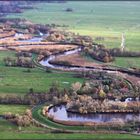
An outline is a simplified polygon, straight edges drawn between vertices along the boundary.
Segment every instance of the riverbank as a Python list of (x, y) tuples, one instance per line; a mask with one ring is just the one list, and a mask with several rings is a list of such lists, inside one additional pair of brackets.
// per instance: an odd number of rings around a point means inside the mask
[[(99, 126), (97, 123), (91, 126), (93, 123), (88, 122), (88, 126), (85, 126), (86, 123), (82, 123), (82, 126), (72, 126), (74, 125), (69, 126), (69, 122), (60, 122), (58, 118), (54, 120), (57, 122), (53, 122), (50, 116), (50, 120), (41, 113), (42, 109), (41, 106), (35, 106), (30, 115), (33, 116), (34, 120), (39, 125), (31, 125), (27, 116), (16, 115), (16, 113), (22, 114), (28, 106), (20, 106), (23, 96), (26, 102), (29, 98), (29, 103), (33, 105), (36, 104), (41, 104), (50, 100), (57, 102), (62, 99), (64, 101), (68, 99), (67, 93), (77, 100), (78, 94), (88, 94), (79, 100), (82, 104), (86, 98), (85, 97), (96, 95), (103, 102), (104, 97), (108, 97), (112, 94), (115, 95), (114, 99), (119, 99), (121, 98), (126, 99), (126, 94), (128, 97), (135, 96), (139, 96), (133, 92), (134, 88), (132, 83), (137, 86), (139, 78), (132, 75), (127, 77), (128, 70), (120, 68), (118, 69), (125, 73), (116, 72), (116, 68), (108, 67), (101, 67), (104, 69), (100, 69), (99, 64), (93, 63), (93, 67), (81, 57), (72, 55), (67, 60), (71, 59), (74, 64), (72, 67), (69, 64), (66, 71), (64, 64), (55, 66), (56, 69), (39, 64), (39, 61), (46, 57), (47, 64), (55, 67), (48, 62), (55, 54), (59, 55), (64, 53), (67, 54), (76, 50), (79, 46), (71, 44), (71, 38), (67, 40), (69, 44), (65, 43), (64, 35), (53, 33), (53, 31), (49, 32), (52, 27), (54, 28), (58, 25), (54, 24), (50, 25), (34, 24), (23, 19), (0, 19), (0, 22), (5, 26), (1, 26), (0, 37), (0, 89), (0, 96), (1, 102), (5, 103), (9, 106), (1, 105), (0, 111), (4, 113), (10, 111), (14, 113), (15, 118), (17, 118), (16, 125), (0, 118), (0, 134), (2, 139), (6, 138), (21, 139), (32, 139), (50, 138), (54, 139), (58, 138), (69, 139), (102, 138), (100, 139), (109, 138), (137, 138), (128, 132), (135, 133), (139, 123), (130, 123), (125, 127), (123, 127), (119, 120), (117, 127), (113, 124), (108, 123), (108, 127), (102, 123), (103, 126)], [(114, 46), (119, 46), (120, 38), (118, 33), (114, 36), (113, 32), (107, 27), (105, 31), (101, 27), (98, 32), (94, 27), (92, 28), (84, 25), (86, 21), (90, 22), (91, 16), (89, 20), (85, 15), (82, 22), (81, 22), (82, 16), (77, 16), (81, 18), (81, 19), (73, 19), (80, 13), (74, 7), (68, 3), (68, 7), (72, 8), (72, 12), (67, 12), (61, 8), (57, 9), (63, 4), (55, 3), (47, 3), (50, 5), (56, 6), (57, 14), (62, 12), (65, 16), (69, 19), (64, 21), (70, 25), (63, 26), (61, 22), (59, 28), (66, 28), (70, 30), (74, 30), (77, 32), (81, 31), (81, 34), (85, 30), (80, 27), (92, 30), (92, 36), (96, 42), (107, 44), (107, 47), (111, 48)], [(23, 53), (27, 54), (30, 52), (30, 60), (34, 62), (34, 68), (26, 67), (17, 67), (17, 65), (11, 65), (11, 62), (7, 67), (5, 61), (4, 63), (5, 58), (12, 59), (16, 62), (18, 60), (27, 60), (25, 59), (19, 59), (20, 56), (23, 57)], [(104, 73), (100, 73), (100, 71), (112, 73), (112, 77), (115, 72), (121, 77), (123, 77), (119, 84), (115, 84), (108, 78), (104, 78)], [(137, 38), (139, 38), (138, 34), (133, 31), (135, 40), (127, 43), (127, 49), (133, 49), (137, 50)], [(77, 35), (75, 39), (76, 43), (81, 43), (87, 45), (82, 39), (88, 40), (90, 38)], [(89, 83), (85, 83), (86, 80), (93, 79), (95, 77), (98, 79), (92, 84), (96, 86), (90, 91)], [(63, 44), (55, 42), (47, 41), (48, 32), (52, 34), (52, 39), (56, 40), (63, 39), (59, 41), (64, 43)], [(47, 18), (43, 18), (46, 24), (46, 20), (52, 21), (49, 17), (53, 12), (42, 11), (41, 13), (47, 13)], [(44, 10), (43, 7), (40, 9), (33, 9), (32, 13), (35, 16), (28, 16), (29, 18), (33, 18), (38, 15), (34, 13), (40, 10)], [(78, 28), (76, 28), (72, 25), (77, 20), (78, 20)], [(86, 63), (82, 69), (77, 65), (76, 60), (81, 67), (82, 63)], [(46, 4), (41, 2), (49, 11), (52, 7), (44, 5)], [(42, 22), (42, 16), (39, 15), (38, 22)], [(111, 20), (107, 20), (110, 24), (105, 24), (111, 27)], [(85, 106), (90, 106), (90, 99)], [(93, 11), (90, 12), (94, 14), (94, 24), (96, 17)], [(75, 71), (73, 66), (75, 66), (78, 72)], [(92, 69), (96, 69), (97, 72), (94, 76), (95, 71)], [(99, 87), (99, 85), (103, 82), (103, 86)], [(73, 20), (75, 21), (72, 23), (68, 20)], [(85, 33), (89, 35), (91, 34), (87, 31)], [(79, 11), (83, 14), (86, 11)], [(57, 16), (50, 16), (55, 19)], [(131, 36), (126, 38), (131, 40)], [(8, 28), (13, 30), (6, 31)], [(99, 73), (100, 78), (96, 77)], [(63, 33), (67, 36), (69, 33)], [(102, 9), (106, 8), (105, 4)], [(87, 8), (87, 4), (83, 6)], [(115, 27), (119, 29), (119, 25)], [(82, 90), (78, 93), (78, 89)], [(13, 106), (11, 103), (17, 104)], [(120, 93), (119, 89), (123, 90)], [(81, 8), (83, 5), (81, 1)], [(78, 87), (82, 84), (81, 88)], [(97, 12), (99, 10), (95, 8)], [(98, 28), (100, 26), (94, 26)], [(91, 69), (93, 72), (91, 75)], [(65, 123), (65, 125), (61, 124)], [(30, 126), (23, 126), (28, 125)]]
[[(35, 6), (39, 9), (38, 10), (34, 9), (23, 12), (25, 13), (19, 14), (12, 14), (7, 17), (13, 18), (17, 17), (26, 18), (29, 20), (33, 21), (35, 23), (49, 24), (56, 23), (62, 27), (61, 28), (65, 29), (70, 30), (73, 32), (78, 33), (84, 35), (88, 35), (92, 36), (94, 40), (95, 40), (99, 43), (105, 44), (108, 48), (120, 47), (121, 41), (121, 36), (122, 32), (125, 32), (126, 40), (126, 48), (130, 50), (134, 50), (139, 51), (139, 15), (139, 11), (140, 7), (138, 2), (83, 2), (77, 2), (79, 1), (75, 2), (69, 1), (71, 2), (59, 3), (47, 3), (43, 2)], [(70, 12), (67, 12), (64, 10), (68, 8), (70, 8), (74, 11)], [(79, 10), (79, 4), (81, 8)], [(58, 13), (59, 15), (59, 20), (58, 17)], [(64, 27), (61, 26), (65, 25)], [(100, 10), (103, 9), (102, 11)]]
[[(112, 130), (117, 133), (122, 132), (124, 131), (122, 130), (129, 131), (129, 130), (132, 131), (132, 130), (129, 129), (132, 127), (129, 123), (129, 126), (121, 127), (120, 126), (118, 127), (114, 125), (109, 126), (111, 127), (104, 125), (106, 126), (97, 124), (97, 126), (95, 127), (92, 126), (91, 128), (91, 125), (87, 126), (84, 125), (84, 128), (83, 125), (79, 125), (77, 126), (71, 125), (71, 126), (67, 124), (67, 125), (64, 124), (58, 121), (58, 123), (56, 120), (56, 122), (47, 118), (48, 117), (43, 116), (41, 112), (41, 107), (43, 106), (39, 106), (35, 107), (32, 111), (33, 111), (33, 118), (39, 122), (40, 123), (44, 125), (44, 126), (53, 130), (59, 130), (64, 132), (67, 131), (65, 132), (84, 133), (93, 132), (97, 131), (97, 134), (99, 129), (99, 133), (101, 129), (103, 133), (104, 131), (108, 133), (108, 132), (111, 133), (108, 131)], [(121, 130), (121, 131), (118, 130), (122, 129)], [(126, 133), (128, 132), (123, 132), (125, 133)], [(118, 125), (120, 125), (119, 123)]]

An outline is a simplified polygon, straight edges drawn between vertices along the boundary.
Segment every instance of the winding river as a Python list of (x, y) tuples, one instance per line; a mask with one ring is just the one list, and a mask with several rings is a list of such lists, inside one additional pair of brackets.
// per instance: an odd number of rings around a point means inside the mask
[[(64, 121), (68, 121), (85, 122), (108, 122), (115, 121), (118, 119), (120, 119), (124, 121), (132, 121), (136, 119), (140, 119), (140, 115), (138, 112), (137, 114), (131, 113), (99, 113), (83, 114), (81, 115), (80, 113), (68, 112), (65, 105), (58, 105), (60, 106), (55, 106), (49, 109), (48, 115), (50, 115), (54, 117), (54, 119)], [(104, 71), (110, 73), (116, 73), (116, 71), (112, 69), (104, 69), (96, 67), (85, 67), (67, 66), (62, 66), (51, 64), (50, 61), (55, 59), (58, 56), (66, 56), (68, 55), (77, 53), (81, 51), (82, 47), (79, 47), (73, 50), (65, 51), (67, 52), (52, 55), (40, 61), (40, 64), (47, 67), (56, 69), (67, 70), (79, 70), (77, 71), (86, 70), (93, 70)], [(41, 42), (43, 39), (44, 35), (39, 35), (41, 36), (39, 37), (34, 37), (30, 39), (18, 41), (21, 42)], [(0, 115), (0, 119), (3, 119), (3, 117), (4, 116)], [(20, 34), (16, 34), (16, 36), (20, 36)], [(47, 34), (45, 35), (46, 37), (47, 35)], [(121, 72), (124, 73), (126, 72)], [(22, 47), (24, 47), (23, 45)]]
[[(78, 48), (71, 50), (69, 50), (65, 52), (57, 54), (55, 54), (43, 59), (43, 60), (40, 61), (40, 64), (47, 67), (55, 69), (66, 70), (75, 70), (80, 71), (85, 70), (83, 71), (91, 70), (102, 71), (110, 73), (116, 73), (116, 68), (95, 67), (90, 67), (74, 66), (67, 66), (59, 65), (51, 64), (50, 61), (55, 59), (56, 57), (61, 56), (66, 56), (68, 55), (77, 53), (81, 51), (82, 50), (82, 46), (79, 46)], [(46, 38), (49, 34), (50, 33), (44, 34), (40, 33), (40, 36), (31, 38), (32, 39), (22, 40), (18, 41), (21, 42), (38, 42), (38, 43), (42, 41), (45, 36)], [(135, 75), (140, 76), (139, 72), (138, 74), (131, 72), (127, 70), (121, 69), (118, 68), (117, 71), (124, 73), (131, 74)], [(19, 37), (23, 35), (24, 34), (18, 33), (16, 33), (15, 36)], [(20, 47), (24, 47), (24, 45), (22, 46), (18, 46)]]
[(59, 65), (51, 64), (50, 61), (55, 59), (56, 57), (61, 56), (66, 56), (68, 55), (77, 53), (81, 51), (82, 49), (82, 47), (79, 47), (73, 50), (71, 50), (61, 53), (52, 55), (48, 57), (43, 59), (43, 60), (40, 61), (40, 64), (47, 67), (55, 69), (66, 70), (71, 70), (82, 71), (82, 70), (86, 71), (90, 70), (103, 71), (110, 73), (116, 73), (116, 71), (114, 70), (105, 70), (100, 67), (101, 68), (95, 67), (89, 67), (75, 66), (67, 66)]
[[(47, 34), (43, 35), (37, 36), (30, 38), (32, 39), (19, 40), (17, 41), (20, 42), (41, 42), (43, 39), (43, 37), (49, 35)], [(16, 32), (15, 37), (22, 37), (24, 35), (21, 33), (17, 33)]]
[[(68, 121), (85, 122), (106, 122), (117, 121), (115, 120), (120, 119), (124, 121), (132, 121), (136, 119), (140, 119), (140, 115), (138, 112), (137, 114), (131, 113), (108, 113), (86, 114), (82, 114), (82, 115), (78, 113), (68, 112), (65, 105), (58, 105), (60, 106), (55, 106), (49, 109), (49, 115), (50, 115), (54, 117), (54, 119), (62, 121)], [(50, 61), (55, 59), (56, 57), (61, 56), (66, 56), (72, 54), (77, 53), (81, 51), (81, 47), (62, 53), (57, 54), (49, 56), (49, 57), (42, 60), (40, 62), (41, 65), (51, 68), (65, 70), (79, 70), (77, 71), (86, 70), (93, 70), (104, 71), (110, 73), (116, 73), (116, 71), (109, 69), (111, 70), (105, 70), (100, 68), (94, 67), (90, 67), (90, 68), (70, 66), (56, 65), (49, 63)], [(128, 73), (126, 72), (121, 72), (124, 73)], [(127, 98), (126, 100), (128, 100)]]
[(88, 67), (76, 66), (68, 66), (58, 65), (52, 64), (49, 62), (53, 60), (57, 57), (60, 56), (64, 57), (62, 56), (66, 56), (68, 55), (77, 53), (81, 51), (82, 49), (82, 48), (80, 45), (79, 47), (73, 50), (69, 50), (65, 52), (57, 54), (55, 54), (43, 59), (43, 60), (40, 61), (40, 64), (47, 67), (55, 69), (65, 70), (69, 70), (84, 71), (82, 70), (86, 71), (91, 70), (100, 71), (104, 72), (118, 74), (116, 73), (120, 72), (124, 74), (127, 74), (135, 76), (140, 77), (140, 73), (132, 72), (134, 71), (128, 71), (130, 70), (114, 67), (115, 68), (111, 67), (113, 68), (109, 67), (111, 68), (107, 67), (101, 67), (103, 66), (98, 67), (94, 66), (96, 67), (91, 66), (93, 67), (90, 67), (86, 66)]
[[(72, 113), (67, 111), (65, 105), (58, 105), (60, 106), (55, 106), (49, 109), (49, 115), (55, 116), (53, 117), (58, 120), (69, 121), (87, 122), (107, 122), (114, 121), (116, 119), (122, 119), (123, 121), (127, 121), (131, 120), (138, 119), (140, 118), (140, 114), (126, 113), (107, 113), (89, 114), (82, 114), (82, 115), (78, 113)], [(50, 61), (55, 59), (58, 56), (66, 56), (72, 54), (77, 53), (81, 51), (81, 47), (79, 47), (73, 50), (65, 51), (67, 52), (52, 55), (40, 61), (40, 64), (47, 67), (56, 69), (67, 70), (80, 70), (78, 71), (85, 70), (93, 70), (104, 71), (110, 73), (116, 73), (116, 71), (110, 69), (108, 70), (103, 69), (95, 67), (85, 67), (67, 66), (62, 66), (51, 64)], [(41, 42), (43, 38), (43, 36), (39, 36), (41, 37), (34, 37), (31, 39), (25, 40), (20, 41), (22, 42)]]
[(131, 113), (98, 113), (82, 114), (82, 115), (79, 113), (68, 112), (65, 105), (58, 105), (60, 106), (55, 106), (49, 109), (49, 110), (48, 114), (54, 117), (54, 119), (62, 121), (68, 121), (85, 122), (106, 122), (117, 121), (115, 120), (120, 119), (124, 121), (128, 121), (136, 119), (139, 119), (140, 118), (140, 114), (138, 113), (135, 114)]
[(58, 56), (65, 56), (76, 53), (81, 51), (81, 47), (77, 48), (73, 50), (70, 50), (66, 52), (62, 53), (49, 56), (49, 57), (42, 60), (40, 62), (41, 65), (46, 66), (50, 68), (64, 69), (63, 70), (65, 69), (68, 70), (79, 70), (83, 69), (80, 67), (68, 66), (70, 67), (56, 65), (49, 63), (52, 59), (53, 60)]

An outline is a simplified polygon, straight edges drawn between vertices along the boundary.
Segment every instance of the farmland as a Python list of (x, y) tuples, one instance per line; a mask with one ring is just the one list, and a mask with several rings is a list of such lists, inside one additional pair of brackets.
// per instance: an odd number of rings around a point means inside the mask
[[(132, 50), (139, 50), (140, 24), (139, 26), (140, 18), (140, 14), (139, 16), (140, 8), (139, 2), (105, 2), (90, 2), (92, 1), (84, 2), (85, 1), (79, 2), (74, 2), (70, 1), (65, 3), (41, 3), (36, 5), (36, 9), (25, 11), (25, 12), (21, 14), (11, 15), (8, 17), (16, 17), (25, 18), (34, 22), (35, 23), (50, 24), (65, 25), (69, 27), (62, 27), (65, 29), (84, 35), (90, 35), (94, 38), (96, 39), (96, 37), (102, 37), (106, 39), (99, 41), (99, 42), (104, 44), (108, 47), (111, 48), (116, 47), (120, 47), (121, 40), (121, 36), (122, 32), (124, 32), (126, 36), (126, 45), (127, 49)], [(72, 8), (74, 12), (65, 12), (66, 7), (67, 8)]]
[[(31, 73), (26, 72), (27, 70), (27, 68), (13, 67), (9, 68), (4, 66), (3, 61), (4, 57), (9, 56), (15, 57), (14, 52), (6, 51), (1, 51), (0, 54), (1, 54), (0, 59), (1, 80), (0, 87), (0, 93), (1, 95), (12, 94), (24, 95), (24, 94), (28, 93), (29, 89), (32, 88), (37, 92), (47, 92), (49, 88), (52, 84), (55, 81), (59, 83), (60, 83), (60, 88), (65, 87), (69, 87), (73, 82), (80, 81), (81, 81), (82, 83), (83, 79), (73, 77), (72, 74), (66, 73), (65, 72), (60, 75), (59, 71), (58, 73), (47, 73), (37, 68), (31, 70)], [(68, 82), (68, 84), (65, 84), (65, 82)]]
[[(138, 53), (140, 52), (140, 2), (120, 2), (86, 1), (69, 1), (64, 3), (54, 2), (38, 2), (29, 8), (23, 11), (15, 12), (5, 15), (7, 21), (0, 21), (1, 28), (0, 35), (0, 112), (0, 134), (2, 139), (115, 139), (140, 139), (137, 129), (140, 123), (139, 116), (140, 79), (139, 75), (140, 67), (140, 58)], [(81, 115), (87, 115), (98, 112), (97, 114), (119, 112), (119, 118), (115, 118), (115, 114), (110, 122), (104, 121), (100, 123), (93, 122), (81, 123), (72, 121), (64, 122), (53, 116), (49, 115), (49, 110), (53, 106), (55, 111), (55, 107), (59, 104), (71, 105), (70, 111), (74, 111)], [(116, 56), (110, 55), (110, 50), (116, 48), (121, 50), (122, 32), (125, 36), (125, 49), (124, 53), (120, 51), (123, 56)], [(128, 112), (137, 113), (135, 118), (132, 117), (132, 120), (122, 120)], [(93, 54), (99, 54), (101, 50), (101, 54), (98, 56), (103, 56), (107, 62), (105, 62), (100, 59), (92, 57)], [(130, 97), (135, 102), (124, 102)], [(33, 64), (33, 67), (29, 65), (24, 65), (24, 63), (29, 64)], [(5, 36), (11, 33), (14, 35)], [(129, 55), (131, 56), (124, 56), (125, 53)], [(108, 61), (110, 56), (112, 61)], [(61, 115), (63, 119), (63, 111)], [(36, 40), (37, 37), (40, 41)]]
[[(71, 1), (64, 3), (41, 3), (36, 5), (36, 9), (28, 10), (21, 14), (11, 15), (8, 17), (18, 17), (25, 18), (34, 22), (34, 23), (51, 24), (55, 23), (56, 24), (61, 26), (66, 25), (66, 27), (61, 27), (62, 30), (62, 28), (82, 35), (89, 35), (93, 37), (96, 42), (104, 44), (107, 48), (120, 48), (121, 40), (121, 36), (124, 31), (126, 38), (126, 49), (132, 51), (139, 51), (140, 49), (139, 43), (140, 33), (140, 16), (139, 14), (140, 10), (140, 6), (139, 2), (104, 2), (89, 2), (91, 1), (86, 2), (82, 1), (83, 2), (69, 2)], [(127, 59), (123, 58), (122, 57), (121, 62), (119, 58), (114, 62), (115, 65), (120, 66), (128, 67), (127, 63)], [(135, 63), (140, 61), (140, 58), (133, 59), (129, 58), (130, 63), (134, 66), (139, 67), (139, 63)], [(65, 12), (65, 9), (69, 7), (73, 9), (73, 12)], [(96, 38), (104, 38), (100, 40)]]

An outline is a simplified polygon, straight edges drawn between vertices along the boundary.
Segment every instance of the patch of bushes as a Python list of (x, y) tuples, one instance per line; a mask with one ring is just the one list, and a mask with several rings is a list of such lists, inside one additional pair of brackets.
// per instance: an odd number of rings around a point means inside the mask
[(34, 64), (32, 60), (32, 58), (28, 57), (21, 57), (13, 58), (8, 57), (4, 58), (4, 60), (5, 66), (9, 66), (13, 67), (11, 66), (16, 67), (17, 66), (30, 68), (34, 68)]
[(114, 49), (110, 49), (109, 51), (112, 56), (117, 57), (140, 57), (140, 52), (124, 51), (126, 50), (122, 51), (123, 50), (116, 48), (112, 48)]

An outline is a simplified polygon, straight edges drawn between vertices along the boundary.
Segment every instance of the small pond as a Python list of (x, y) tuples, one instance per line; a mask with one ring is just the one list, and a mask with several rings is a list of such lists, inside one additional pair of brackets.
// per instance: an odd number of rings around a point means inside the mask
[(68, 112), (66, 110), (66, 106), (64, 105), (58, 105), (60, 106), (55, 106), (49, 109), (49, 115), (53, 115), (55, 119), (59, 120), (70, 121), (87, 122), (109, 122), (114, 120), (112, 119), (122, 119), (124, 121), (132, 120), (136, 118), (140, 118), (140, 114), (126, 113), (99, 113), (93, 114), (95, 113), (85, 114), (76, 113)]

